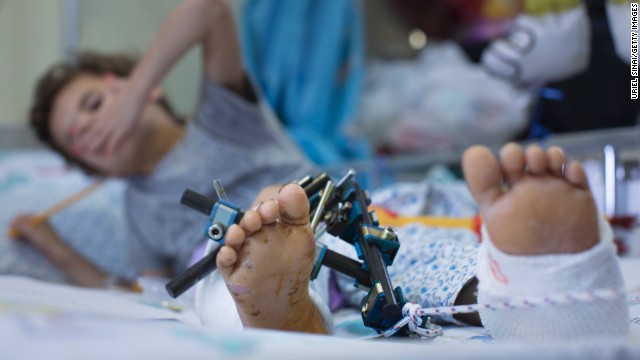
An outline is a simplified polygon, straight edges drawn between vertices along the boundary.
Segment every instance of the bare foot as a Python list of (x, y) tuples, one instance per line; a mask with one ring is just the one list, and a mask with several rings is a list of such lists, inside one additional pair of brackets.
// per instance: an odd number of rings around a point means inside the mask
[(225, 238), (225, 245), (217, 256), (217, 266), (234, 300), (244, 327), (253, 327), (321, 333), (327, 333), (319, 312), (311, 300), (309, 293), (309, 278), (315, 255), (314, 238), (310, 228), (308, 199), (303, 189), (296, 185), (287, 185), (281, 189), (276, 202), (272, 199), (262, 203), (256, 211), (249, 210), (245, 214), (239, 226), (235, 225), (230, 228)]
[(589, 249), (599, 241), (598, 215), (582, 166), (574, 161), (567, 162), (563, 151), (557, 147), (551, 147), (546, 152), (536, 145), (529, 146), (524, 152), (519, 145), (510, 142), (501, 149), (499, 162), (487, 148), (478, 146), (468, 149), (463, 156), (463, 169), (468, 186), (479, 206), (484, 223), (494, 245), (507, 254), (518, 255), (536, 255), (580, 252)]

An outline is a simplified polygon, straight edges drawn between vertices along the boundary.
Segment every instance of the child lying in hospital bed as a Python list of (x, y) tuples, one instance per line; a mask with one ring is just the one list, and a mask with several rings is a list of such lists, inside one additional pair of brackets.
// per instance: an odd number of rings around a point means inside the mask
[[(237, 62), (225, 63), (237, 50), (228, 11), (224, 4), (213, 1), (205, 5), (201, 2), (185, 2), (168, 21), (159, 37), (166, 46), (154, 45), (127, 82), (111, 79), (104, 67), (76, 72), (68, 65), (54, 69), (46, 80), (60, 80), (53, 91), (44, 81), (39, 92), (46, 99), (34, 107), (33, 120), (44, 138), (64, 155), (92, 170), (107, 174), (128, 176), (130, 186), (127, 203), (130, 216), (134, 258), (140, 272), (168, 275), (184, 267), (195, 246), (194, 233), (200, 218), (187, 219), (189, 212), (178, 208), (177, 195), (185, 188), (206, 189), (214, 174), (199, 172), (202, 167), (223, 151), (236, 151), (234, 155), (225, 155), (231, 163), (204, 166), (208, 169), (243, 170), (222, 182), (238, 185), (231, 196), (246, 207), (246, 195), (262, 185), (284, 181), (308, 173), (311, 167), (272, 125), (257, 115), (251, 90)], [(486, 240), (479, 256), (480, 299), (492, 300), (512, 296), (541, 295), (568, 289), (567, 282), (578, 290), (622, 286), (607, 238), (600, 242), (600, 228), (581, 167), (568, 164), (566, 174), (562, 173), (564, 157), (558, 150), (529, 149), (526, 156), (518, 149), (508, 146), (499, 165), (484, 149), (472, 149), (465, 158), (469, 186), (481, 206), (492, 241)], [(278, 202), (266, 201), (254, 212), (248, 212), (242, 224), (229, 234), (228, 244), (219, 255), (218, 266), (236, 302), (244, 326), (318, 332), (328, 331), (324, 306), (308, 290), (310, 258), (308, 223), (302, 198), (288, 186), (278, 195)], [(500, 312), (483, 315), (483, 322), (497, 338), (540, 339), (550, 336), (540, 331), (561, 311), (567, 314), (567, 321), (555, 322), (552, 330), (563, 336), (595, 335), (593, 325), (606, 313), (614, 318), (606, 322), (608, 335), (619, 336), (626, 332), (626, 310), (621, 302), (612, 301), (601, 304), (607, 311), (596, 311), (589, 305), (573, 309), (539, 310), (528, 314)], [(195, 124), (186, 130), (175, 123), (171, 112), (159, 102), (158, 92), (151, 90), (169, 66), (192, 42), (203, 41), (207, 77), (202, 104)], [(604, 267), (588, 269), (593, 277), (580, 284), (568, 276), (576, 274), (555, 269), (539, 278), (531, 277), (531, 289), (522, 288), (522, 263), (527, 267), (559, 260), (574, 261), (581, 274), (589, 274), (582, 268), (592, 258), (599, 258)], [(468, 255), (450, 264), (449, 270), (463, 268), (440, 289), (450, 304), (474, 292), (475, 256)], [(62, 264), (77, 282), (90, 286), (104, 286), (105, 274), (88, 264), (75, 261)], [(279, 237), (266, 242), (286, 241), (291, 251), (284, 254), (275, 247), (262, 247), (249, 258), (248, 249), (270, 237)], [(28, 222), (16, 221), (15, 226), (24, 239), (42, 237), (42, 229), (30, 227)], [(405, 283), (433, 289), (429, 282), (442, 280), (414, 275)], [(169, 29), (187, 31), (191, 37), (183, 44)], [(210, 15), (221, 16), (213, 27), (201, 17), (205, 8)], [(433, 300), (428, 292), (411, 300), (426, 306)], [(503, 171), (512, 189), (501, 194), (500, 175)], [(58, 238), (41, 249), (46, 252), (53, 243), (56, 251), (65, 250)], [(150, 100), (148, 107), (127, 103), (132, 99)], [(180, 28), (190, 18), (203, 27)], [(225, 56), (217, 57), (220, 41), (228, 46)], [(149, 136), (154, 136), (155, 152), (147, 153)], [(418, 273), (424, 258), (408, 267)], [(417, 244), (404, 247), (424, 255)], [(124, 129), (130, 131), (129, 137), (113, 136)], [(205, 152), (193, 142), (216, 148)], [(269, 269), (254, 278), (257, 266)], [(136, 87), (136, 79), (144, 79), (141, 93)], [(248, 166), (238, 169), (239, 159), (246, 159)], [(261, 156), (265, 149), (274, 150), (270, 157)], [(237, 122), (246, 117), (250, 119), (246, 127)], [(212, 82), (212, 78), (226, 85), (226, 90)], [(280, 286), (267, 274), (283, 280)], [(551, 241), (551, 235), (561, 239), (561, 244)], [(209, 116), (222, 123), (208, 123)], [(181, 168), (181, 174), (171, 173), (175, 168)], [(173, 41), (179, 44), (176, 48), (167, 45)], [(192, 29), (200, 29), (202, 33), (192, 34)], [(551, 197), (537, 196), (548, 191)], [(551, 256), (520, 258), (527, 255)], [(282, 267), (284, 260), (292, 267)], [(504, 217), (508, 225), (500, 225)]]
[[(243, 69), (232, 13), (228, 5), (222, 0), (192, 1), (182, 3), (161, 28), (149, 49), (138, 65), (123, 57), (89, 53), (80, 54), (74, 61), (63, 62), (51, 68), (38, 83), (31, 113), (31, 124), (40, 138), (69, 161), (92, 173), (126, 180), (125, 204), (130, 260), (138, 274), (171, 276), (185, 269), (194, 251), (203, 238), (197, 231), (200, 219), (197, 214), (184, 210), (178, 200), (185, 187), (213, 195), (210, 185), (212, 179), (219, 178), (226, 184), (229, 195), (243, 207), (248, 207), (258, 189), (311, 173), (313, 168), (275, 122), (261, 113), (257, 96)], [(104, 271), (70, 248), (48, 225), (33, 226), (29, 216), (18, 216), (12, 224), (20, 236), (50, 259), (77, 285), (103, 287), (111, 281)], [(202, 48), (204, 57), (201, 99), (192, 121), (184, 126), (163, 96), (158, 85), (171, 66), (190, 48), (197, 45)]]

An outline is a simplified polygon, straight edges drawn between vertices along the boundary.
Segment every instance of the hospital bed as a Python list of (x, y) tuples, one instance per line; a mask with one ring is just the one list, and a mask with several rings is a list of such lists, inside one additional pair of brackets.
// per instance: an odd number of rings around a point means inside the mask
[[(153, 284), (145, 286), (149, 291), (140, 295), (119, 293), (112, 290), (94, 290), (75, 288), (64, 284), (65, 278), (25, 245), (7, 239), (3, 231), (0, 240), (0, 274), (0, 318), (0, 359), (33, 358), (110, 358), (162, 359), (179, 358), (199, 359), (290, 358), (322, 359), (331, 358), (435, 358), (450, 359), (474, 357), (479, 359), (544, 358), (554, 359), (640, 358), (640, 304), (630, 301), (630, 337), (616, 342), (606, 341), (542, 344), (495, 344), (482, 328), (446, 326), (444, 335), (430, 340), (407, 338), (382, 339), (363, 328), (358, 314), (349, 313), (337, 315), (334, 337), (254, 330), (234, 332), (200, 327), (195, 311), (186, 303), (170, 303)], [(68, 169), (59, 157), (26, 142), (9, 149), (0, 149), (0, 225), (4, 230), (17, 211), (33, 212), (41, 210), (92, 181), (76, 171)], [(122, 233), (116, 230), (123, 227), (122, 215), (116, 209), (124, 188), (122, 183), (113, 180), (91, 196), (52, 218), (52, 222), (74, 246), (106, 269), (124, 274), (131, 270), (122, 261), (126, 247)], [(618, 194), (626, 185), (628, 174), (622, 177), (621, 170), (630, 159), (637, 162), (639, 131), (635, 128), (602, 131), (549, 138), (546, 143), (564, 145), (570, 155), (596, 161), (605, 173), (613, 162), (616, 200), (614, 207), (617, 211), (627, 211)], [(416, 155), (344, 165), (371, 176), (380, 186), (424, 179), (427, 170), (438, 164), (457, 164), (461, 152), (452, 151), (447, 153)], [(629, 294), (640, 299), (640, 256), (620, 259)], [(83, 226), (78, 226), (77, 219), (81, 217)]]

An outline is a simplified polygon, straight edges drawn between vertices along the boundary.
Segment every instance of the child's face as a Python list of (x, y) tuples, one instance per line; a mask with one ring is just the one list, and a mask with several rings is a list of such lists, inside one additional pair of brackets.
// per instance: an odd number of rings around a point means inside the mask
[(85, 122), (93, 120), (96, 113), (101, 109), (102, 105), (106, 103), (114, 96), (113, 92), (107, 90), (106, 82), (102, 77), (86, 74), (81, 74), (59, 92), (55, 100), (51, 117), (50, 126), (54, 142), (71, 156), (81, 160), (105, 174), (118, 176), (136, 172), (136, 161), (139, 157), (143, 136), (146, 131), (145, 123), (149, 121), (149, 113), (148, 109), (143, 112), (143, 119), (132, 135), (124, 139), (121, 145), (116, 148), (113, 153), (108, 156), (81, 152), (75, 147), (73, 129)]

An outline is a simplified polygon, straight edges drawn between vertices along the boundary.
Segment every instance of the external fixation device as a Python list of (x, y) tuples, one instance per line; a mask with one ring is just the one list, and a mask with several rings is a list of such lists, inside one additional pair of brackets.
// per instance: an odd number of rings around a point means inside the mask
[[(361, 311), (364, 325), (380, 332), (387, 330), (403, 318), (402, 309), (406, 302), (400, 287), (393, 288), (387, 269), (393, 262), (400, 245), (395, 229), (388, 227), (380, 227), (375, 212), (367, 210), (371, 201), (367, 192), (363, 190), (355, 179), (356, 172), (350, 169), (336, 184), (325, 172), (315, 177), (308, 176), (296, 182), (304, 189), (310, 204), (311, 227), (316, 239), (316, 259), (310, 276), (312, 280), (316, 278), (322, 266), (326, 266), (354, 279), (354, 285), (366, 291), (367, 295), (363, 298)], [(214, 180), (214, 187), (218, 196), (218, 202), (187, 188), (182, 196), (181, 203), (209, 217), (203, 231), (207, 238), (222, 245), (166, 284), (167, 292), (174, 298), (179, 296), (203, 278), (216, 269), (216, 256), (223, 244), (227, 229), (233, 224), (238, 224), (244, 214), (239, 208), (229, 201), (219, 180)], [(317, 240), (326, 232), (354, 246), (359, 261), (343, 255), (328, 248)], [(397, 333), (408, 333), (408, 329)]]

